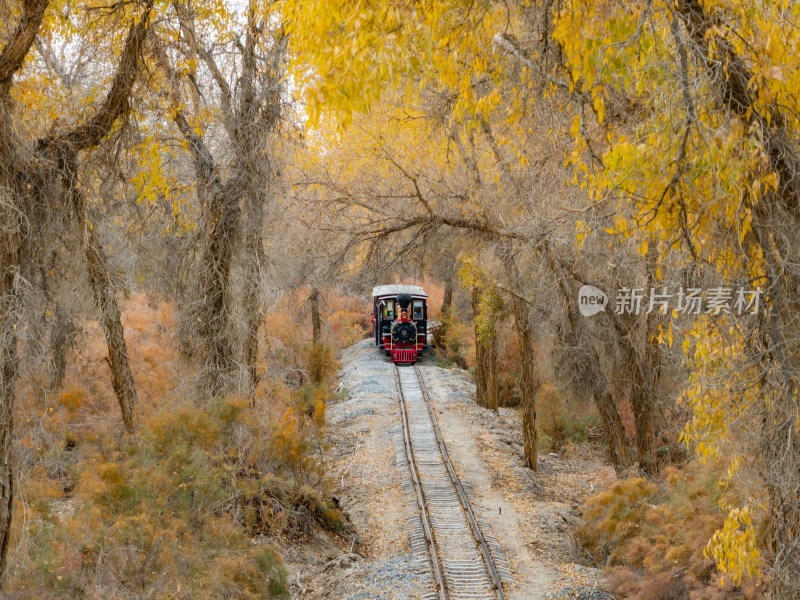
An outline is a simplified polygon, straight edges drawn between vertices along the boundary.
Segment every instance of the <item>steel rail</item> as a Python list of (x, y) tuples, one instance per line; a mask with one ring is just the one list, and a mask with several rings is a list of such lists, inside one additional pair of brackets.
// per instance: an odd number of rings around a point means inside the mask
[[(439, 446), (440, 451), (452, 482), (469, 521), (473, 534), (479, 545), (488, 571), (497, 592), (498, 600), (506, 600), (502, 585), (501, 579), (490, 551), (476, 519), (460, 480), (457, 476), (449, 457), (438, 423), (428, 391), (421, 373), (417, 365), (413, 366), (431, 421), (433, 431)], [(399, 377), (396, 366), (396, 378), (399, 385)]]
[(398, 394), (404, 442), (405, 452), (410, 474), (416, 497), (417, 504), (420, 512), (423, 530), (426, 540), (438, 593), (440, 600), (447, 600), (447, 591), (441, 563), (438, 554), (431, 521), (427, 511), (425, 499), (411, 443), (406, 405), (397, 365), (395, 365), (395, 378)]

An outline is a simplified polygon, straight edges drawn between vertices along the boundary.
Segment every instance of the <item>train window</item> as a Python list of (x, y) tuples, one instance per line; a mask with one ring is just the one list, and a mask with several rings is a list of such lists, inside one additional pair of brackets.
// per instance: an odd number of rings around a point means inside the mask
[(423, 300), (413, 300), (413, 319), (423, 319)]
[(394, 319), (394, 300), (386, 300), (384, 305), (383, 318), (386, 319)]

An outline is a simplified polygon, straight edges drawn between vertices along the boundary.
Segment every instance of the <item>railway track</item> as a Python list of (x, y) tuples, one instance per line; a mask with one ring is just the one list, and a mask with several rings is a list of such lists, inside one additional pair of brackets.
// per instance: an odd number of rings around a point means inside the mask
[(488, 527), (480, 521), (469, 501), (469, 492), (458, 478), (450, 461), (424, 380), (418, 366), (398, 368), (395, 364), (395, 376), (398, 393), (402, 426), (402, 444), (409, 475), (404, 487), (417, 511), (412, 520), (411, 545), (432, 575), (430, 588), (424, 596), (425, 600), (506, 600), (502, 584), (510, 582), (510, 572), (497, 542), (488, 532)]

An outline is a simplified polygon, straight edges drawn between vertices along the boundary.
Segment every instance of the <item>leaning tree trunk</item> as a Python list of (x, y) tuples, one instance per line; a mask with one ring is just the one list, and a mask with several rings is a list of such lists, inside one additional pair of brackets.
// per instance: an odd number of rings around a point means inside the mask
[(621, 473), (630, 463), (630, 455), (620, 416), (607, 379), (600, 366), (600, 358), (592, 344), (580, 332), (581, 327), (573, 301), (573, 297), (564, 270), (555, 255), (551, 246), (547, 244), (545, 248), (549, 265), (557, 280), (560, 294), (564, 303), (567, 315), (566, 323), (561, 332), (566, 352), (566, 367), (571, 371), (571, 375), (581, 391), (592, 395), (605, 431), (610, 458), (617, 474)]
[(69, 166), (69, 176), (67, 180), (73, 208), (78, 222), (82, 228), (83, 248), (87, 262), (89, 282), (96, 305), (100, 313), (100, 321), (107, 343), (113, 388), (119, 403), (125, 428), (129, 433), (133, 433), (136, 427), (137, 394), (130, 364), (119, 307), (115, 295), (114, 286), (109, 273), (108, 260), (96, 233), (96, 229), (89, 219), (84, 194), (80, 191), (77, 176), (77, 167), (74, 163)]

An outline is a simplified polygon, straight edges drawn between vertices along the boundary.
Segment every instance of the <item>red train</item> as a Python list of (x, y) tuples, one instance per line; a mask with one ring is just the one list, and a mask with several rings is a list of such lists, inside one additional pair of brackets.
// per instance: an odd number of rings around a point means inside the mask
[(396, 363), (415, 363), (428, 347), (427, 330), (427, 294), (422, 287), (407, 285), (384, 285), (373, 288), (373, 313), (372, 318), (376, 345)]

